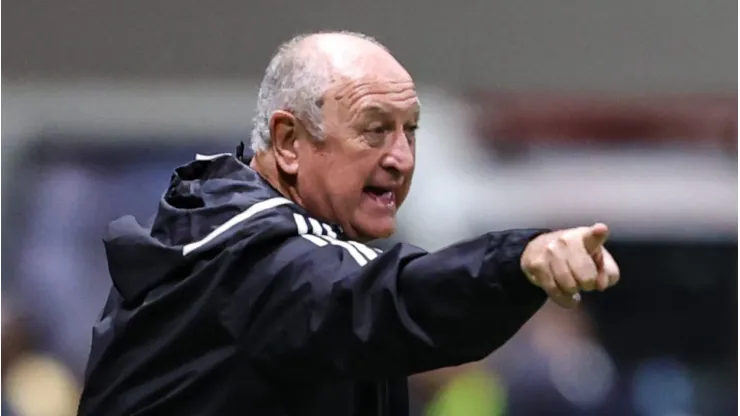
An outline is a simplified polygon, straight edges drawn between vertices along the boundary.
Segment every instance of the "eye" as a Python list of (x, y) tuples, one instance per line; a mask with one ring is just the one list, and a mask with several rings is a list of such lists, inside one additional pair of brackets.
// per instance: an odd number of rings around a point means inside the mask
[(381, 124), (373, 123), (364, 129), (365, 131), (364, 136), (366, 141), (370, 146), (375, 147), (382, 147), (385, 143), (387, 138), (393, 129), (392, 125), (386, 124)]
[(411, 125), (408, 125), (404, 126), (406, 137), (409, 143), (412, 144), (414, 143), (416, 133), (419, 128), (419, 126), (415, 124)]
[(412, 125), (408, 125), (404, 126), (404, 130), (408, 133), (415, 133), (419, 128), (419, 126), (415, 124), (410, 124)]
[(386, 125), (377, 125), (369, 127), (366, 131), (369, 133), (376, 134), (385, 134), (392, 130), (392, 126)]

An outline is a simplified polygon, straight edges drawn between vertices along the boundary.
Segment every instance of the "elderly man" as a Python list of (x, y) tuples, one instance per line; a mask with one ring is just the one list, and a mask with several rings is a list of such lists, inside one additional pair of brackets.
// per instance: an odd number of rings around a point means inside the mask
[(409, 192), (414, 168), (415, 135), (421, 109), (411, 77), (383, 46), (361, 34), (324, 33), (297, 37), (282, 46), (269, 64), (259, 93), (250, 161), (238, 154), (201, 158), (175, 171), (152, 229), (143, 229), (129, 216), (112, 223), (105, 240), (113, 288), (96, 328), (79, 413), (86, 415), (246, 415), (407, 415), (407, 375), (482, 359), (508, 340), (543, 304), (548, 295), (563, 306), (575, 305), (579, 291), (604, 290), (619, 279), (616, 265), (603, 246), (608, 230), (603, 224), (561, 231), (521, 230), (489, 233), (432, 254), (402, 243), (383, 253), (365, 243), (394, 233), (395, 215)]

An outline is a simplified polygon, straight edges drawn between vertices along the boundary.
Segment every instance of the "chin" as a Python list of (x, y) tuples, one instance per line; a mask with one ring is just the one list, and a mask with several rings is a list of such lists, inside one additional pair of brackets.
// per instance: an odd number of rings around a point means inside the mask
[(388, 219), (378, 219), (357, 224), (354, 228), (357, 232), (357, 236), (355, 238), (359, 241), (368, 241), (387, 238), (393, 235), (396, 230), (396, 225), (395, 218)]

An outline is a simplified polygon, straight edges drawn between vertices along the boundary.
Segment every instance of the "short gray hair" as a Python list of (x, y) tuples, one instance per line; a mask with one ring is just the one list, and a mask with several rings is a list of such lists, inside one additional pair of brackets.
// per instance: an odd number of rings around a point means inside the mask
[(337, 32), (323, 32), (299, 35), (282, 44), (269, 63), (259, 89), (255, 116), (253, 120), (253, 129), (251, 133), (251, 147), (254, 152), (264, 151), (269, 148), (271, 141), (269, 121), (273, 113), (280, 110), (287, 111), (301, 117), (310, 133), (319, 139), (323, 137), (323, 130), (321, 109), (323, 96), (334, 80), (334, 75), (330, 60), (315, 49), (301, 47), (301, 43), (311, 36), (325, 34), (341, 34), (366, 40), (384, 48), (381, 44), (371, 37), (360, 33), (341, 31)]

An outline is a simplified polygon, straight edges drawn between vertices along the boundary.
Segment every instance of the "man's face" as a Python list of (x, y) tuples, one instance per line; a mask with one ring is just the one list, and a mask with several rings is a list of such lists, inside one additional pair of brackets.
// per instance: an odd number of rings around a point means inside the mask
[(369, 240), (388, 237), (394, 232), (396, 225), (395, 214), (409, 192), (414, 169), (415, 147), (415, 132), (419, 119), (419, 103), (412, 80), (405, 71), (396, 70), (337, 83), (326, 93), (323, 105), (324, 140), (303, 140), (299, 148), (299, 166), (296, 185), (305, 208), (329, 221), (338, 223), (352, 239)]

